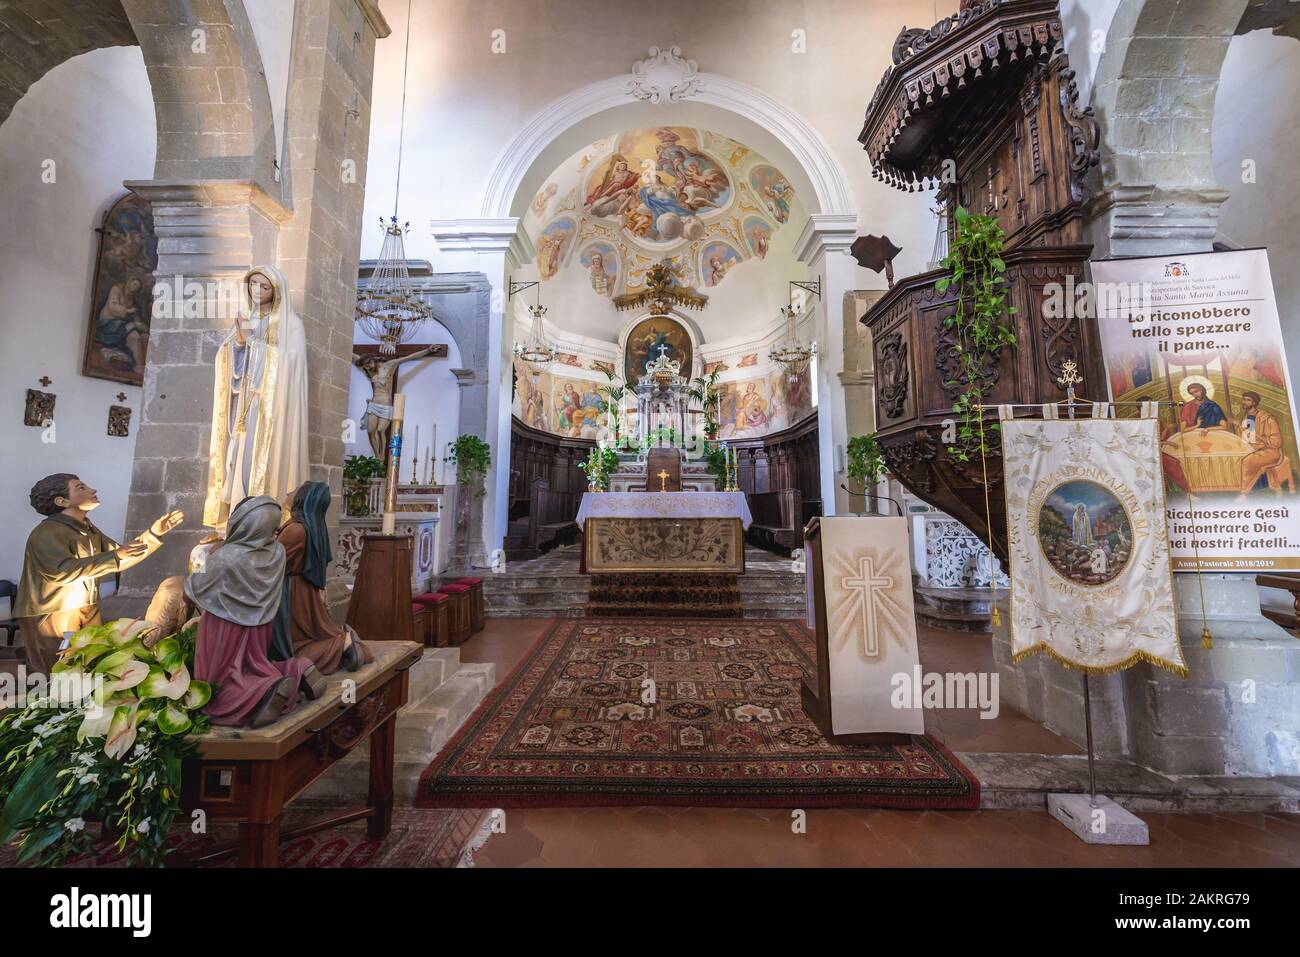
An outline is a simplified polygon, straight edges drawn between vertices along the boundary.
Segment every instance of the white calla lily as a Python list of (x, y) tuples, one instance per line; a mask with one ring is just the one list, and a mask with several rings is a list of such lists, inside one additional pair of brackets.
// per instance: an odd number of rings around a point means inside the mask
[(170, 677), (160, 669), (150, 669), (147, 677), (143, 682), (138, 693), (144, 698), (154, 698), (161, 697), (176, 701), (181, 699), (189, 688), (191, 681), (190, 674), (187, 667), (183, 665)]
[(138, 703), (136, 704), (120, 705), (114, 710), (104, 747), (105, 754), (110, 758), (119, 759), (127, 753), (135, 742), (137, 731), (137, 721)]

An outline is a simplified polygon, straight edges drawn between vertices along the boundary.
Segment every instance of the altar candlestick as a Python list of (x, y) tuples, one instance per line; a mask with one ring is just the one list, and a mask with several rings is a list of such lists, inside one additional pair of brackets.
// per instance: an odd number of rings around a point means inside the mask
[(417, 472), (419, 461), (419, 427), (417, 423), (415, 430), (415, 440), (413, 445), (411, 458), (412, 462), (411, 485), (413, 486), (418, 485), (419, 481)]
[(405, 401), (405, 394), (397, 393), (393, 400), (393, 414), (389, 442), (389, 458), (385, 489), (385, 500), (381, 534), (393, 536), (395, 530), (395, 516), (397, 508), (397, 488), (400, 464)]

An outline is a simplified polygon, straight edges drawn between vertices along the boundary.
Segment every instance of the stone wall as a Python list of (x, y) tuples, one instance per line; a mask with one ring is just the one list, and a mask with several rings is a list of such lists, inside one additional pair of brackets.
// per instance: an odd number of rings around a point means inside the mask
[[(177, 171), (163, 151), (161, 134), (156, 179), (127, 185), (153, 202), (159, 246), (158, 275), (201, 282), (215, 295), (220, 283), (236, 283), (250, 266), (264, 262), (280, 267), (306, 331), (309, 390), (309, 458), (313, 478), (329, 483), (336, 496), (331, 522), (338, 522), (355, 296), (368, 148), (371, 82), (377, 29), (386, 36), (386, 27), (370, 5), (353, 0), (298, 0), (285, 122), (285, 152), (278, 165), (279, 181), (267, 183), (260, 174), (265, 144), (275, 142), (269, 112), (256, 105), (265, 102), (265, 79), (246, 93), (249, 109), (213, 112), (172, 103), (166, 113), (194, 118), (198, 131), (213, 123), (215, 136), (198, 150), (199, 179), (162, 178)], [(156, 346), (151, 343), (127, 521), (128, 534), (138, 532), (163, 511), (179, 507), (187, 513), (184, 526), (171, 534), (159, 555), (124, 576), (122, 611), (138, 607), (160, 577), (181, 571), (188, 552), (205, 532), (200, 523), (206, 482), (214, 350), (232, 321), (210, 295), (200, 313), (155, 322)], [(166, 52), (163, 64), (150, 66), (150, 44), (143, 44), (156, 92), (160, 77), (180, 78), (173, 88), (203, 98), (212, 91), (175, 58), (181, 35), (192, 29), (185, 18), (159, 12), (155, 46)], [(234, 41), (240, 62), (249, 61), (247, 20), (212, 35)], [(245, 178), (204, 178), (203, 169), (244, 171)], [(160, 130), (167, 124), (159, 102)]]
[[(1189, 675), (1188, 679), (1143, 662), (1122, 673), (1089, 678), (1095, 751), (1101, 757), (1129, 759), (1154, 770), (1170, 775), (1273, 777), (1300, 773), (1300, 645), (1292, 637), (1214, 637), (1210, 649), (1203, 648), (1198, 627), (1184, 629), (1181, 644)], [(993, 648), (1003, 702), (1081, 746), (1085, 743), (1083, 676), (1040, 652), (1012, 665), (1008, 632), (1009, 613), (1005, 599), (999, 603), (1003, 625), (994, 629)]]

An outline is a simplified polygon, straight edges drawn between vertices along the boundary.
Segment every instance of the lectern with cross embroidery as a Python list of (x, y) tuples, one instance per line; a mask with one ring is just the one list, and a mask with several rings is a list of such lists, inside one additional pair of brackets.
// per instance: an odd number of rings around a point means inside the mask
[(817, 675), (803, 680), (801, 707), (829, 742), (846, 745), (900, 743), (924, 731), (924, 716), (919, 707), (896, 708), (893, 694), (897, 675), (904, 675), (910, 686), (919, 661), (911, 582), (909, 539), (906, 518), (839, 516), (812, 519), (804, 535), (811, 627), (815, 628)]

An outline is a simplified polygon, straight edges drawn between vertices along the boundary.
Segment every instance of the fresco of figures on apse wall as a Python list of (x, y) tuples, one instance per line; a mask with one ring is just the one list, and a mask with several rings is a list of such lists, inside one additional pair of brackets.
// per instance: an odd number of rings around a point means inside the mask
[[(606, 384), (596, 361), (584, 359), (581, 368), (589, 378), (569, 374), (563, 366), (555, 366), (534, 378), (523, 363), (518, 363), (513, 410), (515, 415), (528, 426), (562, 436), (594, 439), (611, 438), (604, 401), (597, 389)], [(792, 383), (783, 372), (768, 371), (753, 377), (721, 383), (720, 439), (758, 436), (795, 425), (813, 412), (810, 378), (805, 374)], [(629, 413), (624, 419), (622, 432), (635, 432)]]

